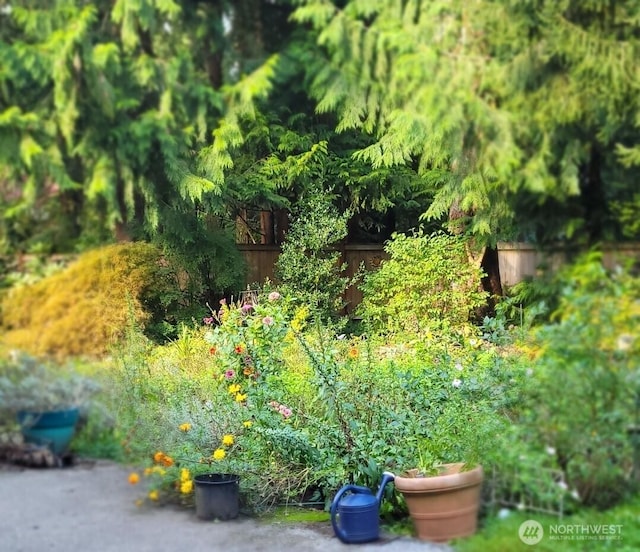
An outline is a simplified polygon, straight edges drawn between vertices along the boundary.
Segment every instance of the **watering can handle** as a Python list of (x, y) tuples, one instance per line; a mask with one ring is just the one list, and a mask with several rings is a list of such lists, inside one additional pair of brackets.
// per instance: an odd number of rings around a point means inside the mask
[(356, 493), (366, 493), (371, 494), (370, 489), (366, 487), (353, 485), (346, 485), (340, 489), (334, 498), (330, 509), (331, 521), (335, 534), (344, 542), (348, 542), (347, 536), (338, 525), (336, 517), (338, 505), (342, 497), (345, 493), (350, 491)]

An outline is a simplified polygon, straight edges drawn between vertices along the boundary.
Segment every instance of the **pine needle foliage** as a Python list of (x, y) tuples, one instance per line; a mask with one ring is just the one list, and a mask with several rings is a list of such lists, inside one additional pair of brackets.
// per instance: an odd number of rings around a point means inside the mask
[[(639, 53), (640, 7), (636, 2), (565, 0), (561, 2), (496, 0), (464, 1), (377, 0), (336, 3), (326, 0), (304, 0), (293, 14), (293, 20), (314, 30), (317, 47), (314, 61), (308, 64), (309, 85), (320, 113), (333, 112), (340, 118), (336, 130), (357, 129), (375, 136), (375, 141), (354, 154), (374, 167), (414, 164), (427, 182), (438, 182), (435, 200), (426, 212), (426, 218), (445, 218), (451, 209), (461, 209), (471, 217), (468, 230), (491, 242), (499, 236), (537, 239), (618, 237), (621, 229), (612, 223), (608, 207), (609, 201), (631, 201), (638, 170), (638, 125), (640, 108), (636, 61)], [(545, 229), (550, 213), (557, 223)]]
[[(0, 54), (3, 60), (0, 77), (0, 202), (9, 212), (0, 231), (7, 249), (24, 246), (12, 230), (24, 220), (36, 203), (41, 210), (56, 202), (64, 206), (57, 218), (77, 221), (67, 232), (76, 240), (93, 234), (97, 226), (108, 230), (146, 223), (146, 231), (154, 233), (168, 206), (166, 196), (193, 206), (208, 195), (220, 193), (213, 182), (196, 173), (194, 150), (205, 145), (222, 109), (222, 96), (212, 84), (206, 65), (213, 52), (224, 48), (224, 36), (215, 34), (211, 21), (221, 20), (222, 12), (205, 2), (181, 3), (171, 0), (119, 0), (36, 2), (17, 0), (5, 5), (0, 14)], [(49, 244), (52, 250), (66, 249), (67, 243)], [(206, 45), (198, 38), (207, 34)]]

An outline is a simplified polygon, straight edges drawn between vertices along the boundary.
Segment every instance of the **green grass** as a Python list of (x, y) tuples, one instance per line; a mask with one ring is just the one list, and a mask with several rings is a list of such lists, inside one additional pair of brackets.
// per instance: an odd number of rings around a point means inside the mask
[(266, 521), (281, 522), (299, 523), (304, 522), (325, 522), (330, 520), (330, 513), (322, 510), (292, 506), (279, 506), (261, 518)]
[[(560, 521), (557, 517), (530, 513), (512, 512), (505, 520), (492, 516), (482, 521), (477, 534), (471, 537), (453, 542), (454, 549), (459, 552), (512, 552), (523, 551), (548, 552), (612, 550), (623, 552), (632, 552), (640, 550), (640, 495), (637, 495), (625, 503), (609, 510), (602, 512), (590, 510), (582, 510), (572, 516), (566, 516)], [(621, 540), (550, 540), (550, 525), (590, 525), (621, 525)], [(520, 524), (528, 520), (536, 520), (542, 525), (544, 532), (542, 540), (533, 546), (522, 543), (518, 534)]]

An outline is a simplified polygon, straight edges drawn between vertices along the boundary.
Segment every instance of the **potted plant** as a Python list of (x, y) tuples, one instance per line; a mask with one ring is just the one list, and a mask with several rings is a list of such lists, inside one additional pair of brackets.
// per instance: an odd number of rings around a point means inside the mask
[(503, 413), (504, 401), (508, 393), (503, 390), (502, 373), (491, 363), (498, 362), (490, 354), (478, 355), (468, 352), (465, 357), (453, 359), (446, 355), (432, 361), (433, 365), (412, 370), (405, 383), (411, 391), (411, 411), (420, 414), (405, 427), (406, 453), (398, 459), (400, 471), (395, 480), (395, 488), (402, 494), (419, 539), (441, 542), (473, 534), (476, 530), (483, 479), (483, 467), (493, 463), (496, 436), (501, 434), (506, 418)]
[(39, 360), (23, 353), (13, 353), (7, 358), (0, 359), (0, 403), (4, 412), (15, 417), (26, 442), (46, 446), (54, 454), (59, 456), (65, 453), (74, 434), (81, 407), (85, 405), (90, 396), (97, 391), (98, 386), (92, 379), (79, 375), (71, 365), (62, 366)]
[(395, 488), (403, 495), (419, 539), (439, 542), (444, 542), (452, 539), (471, 535), (476, 531), (483, 478), (483, 470), (481, 465), (469, 466), (462, 462), (441, 464), (435, 473), (431, 471), (425, 472), (418, 469), (408, 470), (395, 478)]

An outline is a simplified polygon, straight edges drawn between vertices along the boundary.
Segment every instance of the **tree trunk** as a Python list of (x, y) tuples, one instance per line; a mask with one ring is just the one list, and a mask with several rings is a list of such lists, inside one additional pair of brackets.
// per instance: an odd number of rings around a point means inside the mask
[(486, 247), (484, 253), (481, 266), (486, 275), (482, 280), (482, 287), (489, 295), (487, 308), (484, 314), (489, 315), (495, 314), (495, 306), (497, 301), (503, 294), (499, 266), (498, 253), (497, 248)]
[(580, 178), (581, 197), (585, 223), (585, 227), (589, 243), (592, 244), (602, 240), (604, 236), (604, 230), (607, 213), (606, 204), (606, 196), (601, 174), (601, 154), (596, 144), (592, 144), (588, 161), (581, 167)]

